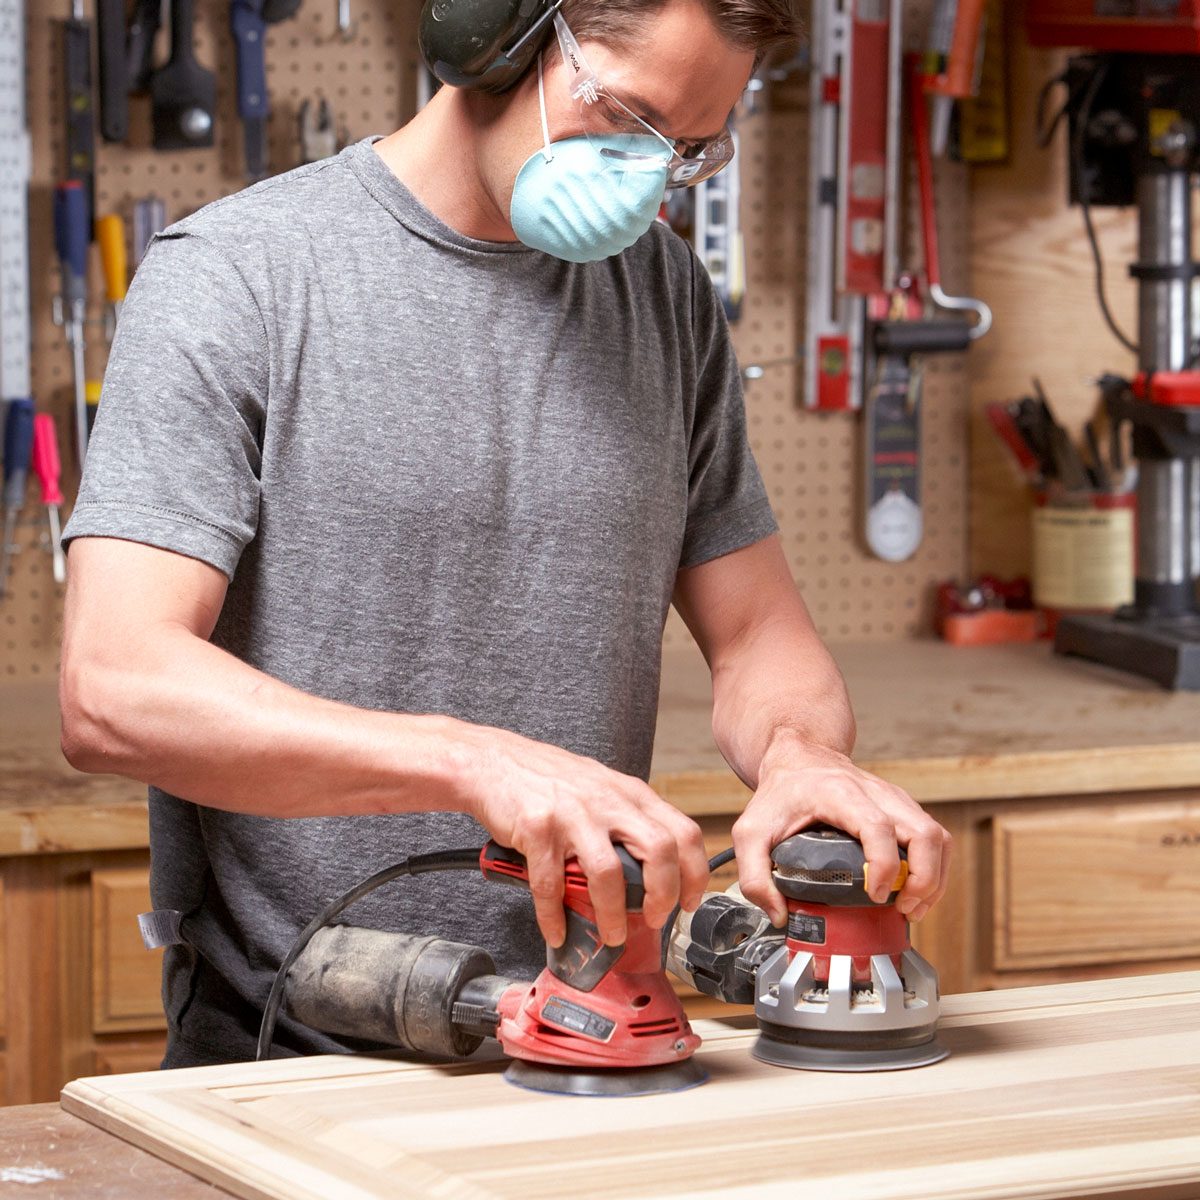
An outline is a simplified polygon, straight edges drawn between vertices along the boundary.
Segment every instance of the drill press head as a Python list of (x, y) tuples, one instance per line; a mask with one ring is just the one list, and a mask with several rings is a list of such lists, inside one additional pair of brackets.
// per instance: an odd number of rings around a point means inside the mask
[(910, 946), (907, 920), (893, 905), (908, 870), (905, 860), (887, 900), (878, 904), (870, 899), (868, 869), (862, 847), (852, 836), (828, 826), (813, 826), (782, 842), (773, 853), (773, 880), (788, 902), (787, 938), (756, 970), (754, 1004), (760, 1035), (753, 1052), (760, 1060), (787, 1067), (842, 1071), (870, 1071), (909, 1068), (939, 1061), (949, 1053), (935, 1038), (940, 996), (935, 969)]

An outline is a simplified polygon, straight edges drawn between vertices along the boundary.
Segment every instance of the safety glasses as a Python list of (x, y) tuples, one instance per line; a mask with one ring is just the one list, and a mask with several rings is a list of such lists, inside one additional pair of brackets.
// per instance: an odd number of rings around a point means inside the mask
[(602, 158), (615, 167), (636, 168), (639, 164), (667, 169), (668, 188), (688, 187), (714, 175), (728, 164), (734, 153), (733, 137), (727, 127), (714, 137), (700, 141), (673, 140), (666, 137), (622, 102), (598, 77), (588, 64), (575, 38), (561, 14), (555, 13), (554, 22), (563, 60), (569, 72), (569, 88), (585, 134)]

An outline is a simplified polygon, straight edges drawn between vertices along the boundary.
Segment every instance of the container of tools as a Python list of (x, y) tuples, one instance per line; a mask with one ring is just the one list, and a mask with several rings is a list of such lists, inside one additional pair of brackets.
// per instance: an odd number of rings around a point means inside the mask
[[(1110, 612), (1133, 601), (1135, 559), (1136, 471), (1127, 464), (1116, 426), (1109, 425), (1109, 438), (1102, 438), (1096, 419), (1084, 425), (1085, 442), (1078, 447), (1063, 426), (1056, 421), (1040, 383), (1034, 379), (1034, 393), (1010, 404), (987, 405), (987, 416), (1029, 483), (1034, 502), (1032, 513), (1032, 585), (1034, 605), (1046, 611), (1051, 634), (1058, 613)], [(1100, 447), (1107, 440), (1107, 454)]]
[(1108, 612), (1133, 601), (1134, 584), (1134, 522), (1136, 498), (1133, 492), (1067, 492), (1060, 489), (1036, 494), (1032, 518), (1032, 576), (1034, 604), (1052, 612)]

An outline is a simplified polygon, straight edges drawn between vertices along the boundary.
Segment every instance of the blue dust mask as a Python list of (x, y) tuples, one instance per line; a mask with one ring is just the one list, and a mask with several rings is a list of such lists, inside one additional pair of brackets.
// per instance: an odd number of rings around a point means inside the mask
[(628, 160), (604, 158), (586, 135), (550, 142), (546, 113), (541, 58), (538, 62), (539, 97), (544, 145), (525, 162), (516, 178), (510, 208), (510, 222), (521, 243), (567, 261), (581, 263), (603, 260), (626, 249), (650, 228), (663, 202), (668, 178), (667, 163), (656, 159), (656, 139), (632, 134), (613, 135), (612, 150), (637, 156)]

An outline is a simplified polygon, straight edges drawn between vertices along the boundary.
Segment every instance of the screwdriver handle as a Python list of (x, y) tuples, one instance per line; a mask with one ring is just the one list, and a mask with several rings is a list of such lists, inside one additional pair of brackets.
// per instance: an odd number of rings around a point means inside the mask
[(3, 457), (3, 505), (6, 510), (19, 510), (23, 504), (32, 448), (33, 434), (33, 401), (29, 398), (14, 398), (9, 401), (5, 422)]
[(127, 291), (128, 271), (124, 220), (117, 214), (108, 214), (96, 220), (96, 239), (99, 243), (105, 278), (107, 299), (111, 303), (118, 303), (124, 299)]
[(64, 301), (71, 304), (86, 302), (87, 290), (86, 272), (90, 235), (86, 193), (81, 182), (77, 180), (66, 180), (56, 186), (54, 208), (55, 243), (62, 270), (62, 293)]
[(33, 441), (33, 468), (40, 485), (42, 502), (46, 505), (58, 505), (63, 503), (63, 496), (59, 484), (61, 468), (56, 424), (53, 417), (46, 413), (39, 413), (34, 418)]

